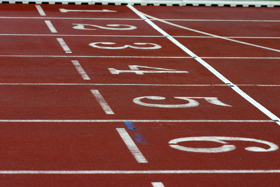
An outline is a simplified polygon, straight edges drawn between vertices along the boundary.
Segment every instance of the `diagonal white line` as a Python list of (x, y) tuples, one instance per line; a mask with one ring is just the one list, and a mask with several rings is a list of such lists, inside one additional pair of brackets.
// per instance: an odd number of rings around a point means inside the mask
[(161, 182), (152, 182), (153, 187), (164, 187), (163, 183)]
[[(52, 21), (46, 20), (45, 21), (45, 22), (48, 27), (52, 33), (57, 33), (57, 30), (56, 30), (51, 22)], [(31, 35), (32, 35), (32, 34), (31, 33)], [(33, 36), (34, 36), (34, 35), (33, 34)]]
[(71, 60), (71, 61), (80, 75), (81, 75), (84, 80), (90, 80), (89, 76), (87, 74), (82, 67), (78, 61), (79, 60)]
[(91, 90), (92, 93), (96, 99), (99, 103), (102, 108), (106, 114), (114, 114), (114, 113), (103, 97), (98, 90)]
[(184, 51), (191, 56), (197, 61), (211, 72), (222, 81), (229, 86), (236, 92), (245, 99), (261, 111), (271, 119), (277, 123), (279, 125), (280, 125), (280, 121), (279, 117), (278, 117), (264, 107), (259, 103), (244, 92), (216, 70), (206, 62), (191, 51), (163, 30), (156, 25), (150, 20), (148, 19), (140, 12), (132, 6), (127, 4), (127, 8), (128, 7), (155, 29), (159, 32), (165, 36), (176, 45), (182, 49)]
[(65, 52), (66, 53), (72, 53), (72, 52), (65, 42), (62, 38), (57, 38), (57, 40)]
[(116, 128), (116, 129), (126, 145), (130, 151), (137, 161), (139, 163), (148, 163), (148, 162), (139, 149), (131, 138), (127, 132), (124, 128)]
[(46, 15), (41, 6), (39, 5), (35, 5), (35, 7), (36, 7), (38, 11), (41, 16), (46, 16)]
[[(172, 23), (169, 22), (161, 19), (157, 18), (154, 17), (138, 11), (140, 13), (141, 13), (141, 14), (153, 19), (170, 25), (181, 28), (187, 30), (202, 34), (210, 36), (216, 38), (218, 38), (226, 40), (233, 42), (238, 43), (255, 47), (260, 48), (277, 52), (280, 52), (280, 50), (263, 46), (258, 45), (250, 43), (237, 40), (232, 39), (227, 37), (220, 36), (212, 34), (197, 30), (186, 27)], [(126, 5), (129, 6), (131, 5)], [(145, 19), (147, 19), (146, 17)]]

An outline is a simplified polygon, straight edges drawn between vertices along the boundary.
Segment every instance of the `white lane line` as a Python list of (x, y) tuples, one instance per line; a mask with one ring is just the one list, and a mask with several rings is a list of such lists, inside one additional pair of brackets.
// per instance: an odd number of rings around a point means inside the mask
[(1, 118), (0, 123), (15, 123), (13, 122), (22, 123), (70, 123), (76, 122), (79, 123), (108, 123), (125, 122), (129, 121), (130, 122), (149, 123), (156, 123), (160, 122), (165, 123), (211, 123), (268, 123), (275, 122), (272, 120), (161, 120), (163, 119), (157, 120), (145, 120), (125, 119), (114, 119), (108, 120), (100, 119), (92, 120), (94, 119), (82, 120), (75, 120), (71, 119), (67, 120), (68, 119), (60, 120), (52, 120), (46, 119), (48, 120), (38, 119), (23, 120), (17, 119), (12, 119), (14, 120), (8, 119), (2, 119)]
[(92, 93), (96, 99), (99, 103), (102, 108), (106, 114), (114, 114), (114, 113), (110, 107), (104, 99), (103, 97), (98, 90), (91, 90)]
[[(153, 86), (172, 87), (216, 87), (214, 86), (221, 87), (219, 86), (224, 87), (229, 85), (223, 84), (125, 84), (119, 83), (121, 84), (115, 83), (0, 83), (0, 86), (13, 85), (17, 85), (28, 86), (32, 85), (41, 86), (50, 86), (48, 85), (57, 86), (91, 86), (89, 85), (96, 86)], [(237, 86), (264, 87), (280, 87), (280, 85), (262, 84), (234, 84)]]
[[(57, 33), (57, 30), (56, 30), (51, 22), (52, 21), (46, 20), (45, 21), (45, 22), (48, 27), (52, 33)], [(31, 33), (31, 37), (33, 35), (34, 36), (36, 35), (32, 34)], [(50, 35), (53, 36), (55, 35)]]
[(148, 162), (136, 145), (127, 132), (124, 128), (116, 128), (116, 129), (123, 140), (127, 147), (130, 151), (137, 161), (139, 163), (148, 163)]
[(57, 40), (63, 49), (66, 53), (72, 53), (72, 52), (65, 42), (62, 38), (57, 38)]
[(152, 186), (155, 187), (164, 187), (163, 183), (161, 182), (152, 182)]
[[(74, 58), (137, 58), (142, 59), (140, 58), (161, 59), (193, 59), (193, 57), (187, 56), (75, 56), (55, 55), (0, 55), (0, 57), (12, 57), (33, 58), (71, 58), (69, 57)], [(280, 59), (280, 57), (199, 57), (202, 59), (276, 59), (276, 60)]]
[[(280, 50), (268, 47), (258, 45), (250, 43), (237, 40), (232, 39), (225, 37), (216, 35), (201, 31), (193, 29), (179, 25), (173, 23), (157, 18), (151, 16), (144, 13), (138, 11), (138, 13), (144, 16), (144, 15), (148, 17), (152, 18), (156, 20), (173, 26), (187, 30), (202, 34), (207, 35), (212, 37), (221, 39), (233, 42), (242, 44), (251, 46), (268, 50), (278, 52), (280, 52)], [(146, 20), (144, 21), (150, 21), (145, 17)], [(130, 6), (132, 5), (128, 5), (126, 6)]]
[(71, 61), (80, 75), (82, 76), (83, 80), (90, 80), (89, 76), (87, 74), (82, 67), (78, 61), (79, 60), (71, 60)]
[[(35, 5), (35, 7), (36, 7), (38, 11), (41, 16), (46, 16), (45, 12), (44, 11), (40, 5)], [(2, 18), (3, 18), (3, 17), (2, 16)]]
[(280, 169), (270, 170), (264, 170), (253, 169), (251, 170), (0, 170), (0, 174), (247, 174), (266, 173), (280, 173)]
[[(44, 36), (62, 37), (68, 37), (72, 36), (77, 37), (115, 37), (113, 38), (120, 37), (127, 37), (146, 38), (163, 38), (166, 36), (158, 35), (83, 35), (65, 34), (0, 34), (0, 36), (33, 36), (37, 37), (39, 36), (46, 37)], [(280, 37), (260, 37), (238, 36), (225, 36), (228, 38), (233, 38), (252, 39), (280, 39)], [(178, 38), (214, 38), (216, 37), (208, 36), (173, 36), (171, 37)]]
[[(106, 83), (0, 83), (0, 86), (14, 85), (29, 86), (31, 85), (36, 86), (50, 86), (48, 85), (57, 86), (149, 86), (176, 87), (220, 87), (224, 87), (229, 85), (223, 84), (130, 84)], [(235, 84), (236, 86), (240, 86), (259, 87), (280, 87), (280, 85), (262, 84)]]
[[(0, 17), (0, 19), (47, 19), (70, 19), (89, 20), (119, 20), (124, 21), (122, 20), (138, 21), (142, 21), (142, 19), (134, 18), (89, 18), (65, 17), (44, 17), (46, 18), (38, 17)], [(280, 22), (280, 20), (235, 20), (217, 19), (164, 19), (164, 18), (161, 20), (172, 21), (181, 21), (194, 22), (198, 21), (199, 22), (277, 22), (275, 23)], [(154, 19), (149, 19), (152, 20), (156, 20)]]
[(226, 84), (228, 85), (241, 96), (257, 108), (265, 114), (279, 125), (280, 125), (280, 121), (279, 117), (278, 117), (264, 107), (259, 103), (244, 92), (226, 78), (206, 62), (199, 57), (171, 36), (156, 25), (151, 21), (147, 19), (144, 15), (132, 6), (131, 5), (127, 5), (127, 7), (128, 7), (155, 29), (159, 32), (165, 36), (176, 45), (182, 49), (184, 51), (191, 56), (197, 61), (211, 72), (222, 81)]

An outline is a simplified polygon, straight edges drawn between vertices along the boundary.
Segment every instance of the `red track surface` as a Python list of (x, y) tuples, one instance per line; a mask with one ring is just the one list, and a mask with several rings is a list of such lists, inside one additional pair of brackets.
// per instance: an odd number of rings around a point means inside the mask
[[(184, 51), (177, 42), (173, 43), (126, 6), (90, 6), (40, 5), (46, 16), (40, 14), (35, 5), (14, 5), (0, 4), (0, 63), (0, 136), (1, 140), (0, 151), (0, 186), (146, 186), (162, 187), (183, 186), (278, 186), (280, 170), (279, 132), (280, 101), (279, 92), (280, 81), (279, 72), (280, 49), (279, 42), (279, 8), (258, 8), (148, 7), (135, 6), (137, 10), (159, 19), (167, 19), (168, 23), (157, 20), (152, 20), (156, 25), (188, 49)], [(147, 162), (143, 164), (131, 151), (125, 141), (133, 141)], [(171, 140), (191, 137), (210, 137), (210, 141), (202, 140), (183, 141), (176, 143), (182, 147), (177, 149), (173, 148)], [(69, 10), (111, 10), (117, 12), (60, 12), (61, 8)], [(117, 27), (106, 24), (123, 24), (122, 28), (134, 26), (132, 30), (113, 30), (108, 28)], [(136, 49), (144, 46), (136, 43), (149, 43), (144, 47), (161, 46), (156, 49)], [(230, 151), (217, 151), (220, 146), (228, 146), (235, 147)], [(198, 151), (199, 148), (217, 148), (211, 153)], [(78, 24), (83, 24), (84, 28), (97, 30), (86, 30), (72, 28)], [(122, 47), (126, 45), (133, 46), (122, 49), (106, 49), (103, 47)], [(69, 48), (70, 52), (58, 42), (61, 38)], [(121, 137), (121, 132), (126, 131), (131, 140)], [(57, 32), (53, 32), (47, 23), (51, 23)], [(183, 148), (194, 148), (197, 152), (180, 149)], [(99, 42), (115, 42), (111, 45), (103, 44)], [(195, 53), (196, 57), (190, 56), (188, 50)], [(167, 73), (158, 73), (154, 71), (174, 71)], [(178, 27), (168, 24), (174, 22)]]

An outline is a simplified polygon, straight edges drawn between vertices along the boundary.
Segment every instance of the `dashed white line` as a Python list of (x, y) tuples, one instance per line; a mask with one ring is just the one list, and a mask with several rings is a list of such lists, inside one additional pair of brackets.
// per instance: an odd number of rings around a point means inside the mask
[[(45, 22), (48, 27), (52, 33), (57, 33), (57, 30), (56, 30), (51, 22), (52, 21), (46, 20), (45, 21)], [(34, 35), (33, 34), (33, 36), (34, 36)]]
[(72, 52), (65, 42), (62, 38), (57, 38), (57, 40), (63, 49), (66, 53), (72, 53)]
[(103, 97), (98, 90), (91, 90), (92, 94), (94, 95), (96, 99), (99, 103), (102, 108), (106, 114), (114, 114), (114, 113)]
[[(241, 96), (261, 111), (274, 121), (279, 125), (280, 125), (280, 121), (279, 117), (278, 117), (264, 107), (259, 103), (244, 92), (231, 82), (225, 77), (217, 71), (211, 66), (206, 62), (199, 57), (171, 36), (151, 21), (146, 18), (143, 13), (140, 12), (132, 6), (127, 4), (127, 8), (128, 7), (140, 17), (144, 20), (156, 30), (165, 36), (177, 46), (181, 48), (184, 51), (191, 56), (202, 65), (211, 72), (222, 81), (226, 84), (230, 85), (231, 88), (235, 91)], [(168, 23), (165, 20), (164, 23)], [(203, 32), (199, 32), (204, 34), (206, 34)], [(275, 50), (279, 51), (280, 53), (280, 50)]]
[(271, 170), (267, 170), (263, 169), (261, 170), (255, 169), (251, 169), (253, 170), (0, 170), (0, 174), (245, 174), (266, 173), (280, 173), (280, 169)]
[(45, 12), (44, 11), (40, 5), (35, 5), (35, 7), (36, 7), (38, 11), (41, 16), (46, 16)]
[(148, 163), (148, 162), (136, 145), (127, 132), (124, 128), (116, 128), (116, 129), (123, 140), (127, 147), (130, 151), (137, 161), (139, 163)]
[(161, 182), (152, 182), (152, 186), (155, 187), (164, 187), (163, 183)]
[(70, 62), (72, 62), (78, 72), (82, 77), (84, 80), (90, 80), (89, 76), (87, 74), (82, 67), (78, 61), (79, 60), (73, 60)]

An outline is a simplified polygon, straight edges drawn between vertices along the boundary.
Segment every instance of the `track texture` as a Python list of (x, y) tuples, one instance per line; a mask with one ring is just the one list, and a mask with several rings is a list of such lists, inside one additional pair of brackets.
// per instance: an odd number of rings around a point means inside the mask
[(7, 186), (140, 186), (166, 187), (178, 186), (278, 186), (280, 171), (279, 152), (280, 114), (280, 92), (279, 62), (280, 58), (279, 33), (280, 28), (279, 9), (254, 8), (200, 7), (175, 7), (109, 6), (99, 5), (93, 6), (0, 4), (0, 11), (0, 76), (0, 142), (0, 186)]

